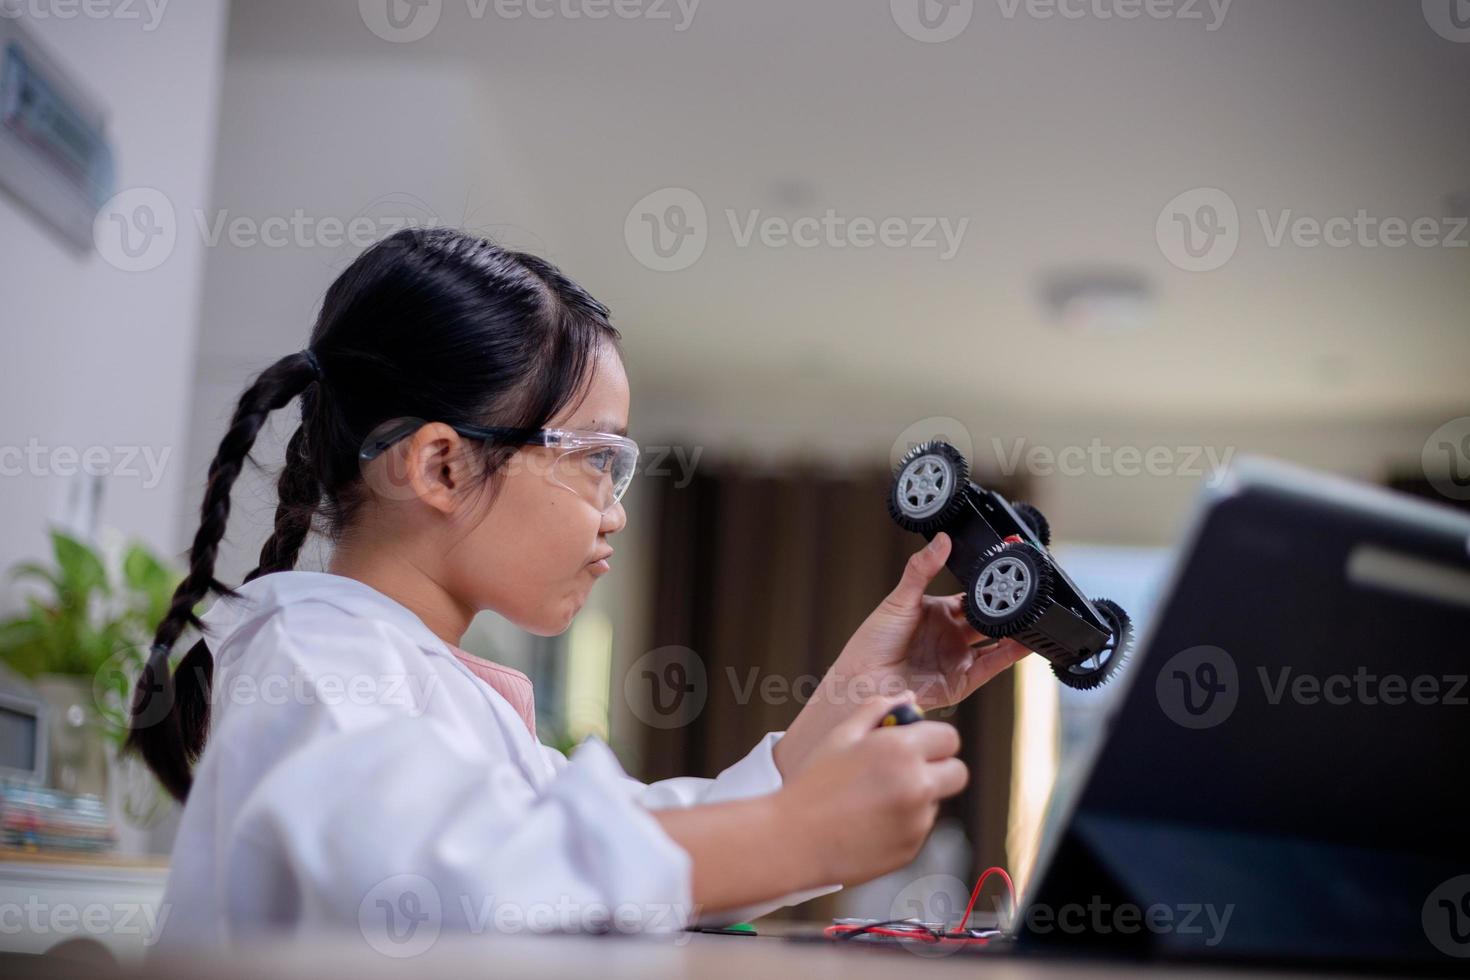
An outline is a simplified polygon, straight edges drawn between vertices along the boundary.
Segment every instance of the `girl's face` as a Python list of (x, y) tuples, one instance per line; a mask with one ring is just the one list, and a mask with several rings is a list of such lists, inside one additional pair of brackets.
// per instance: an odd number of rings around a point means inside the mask
[[(586, 601), (597, 579), (609, 571), (610, 537), (626, 525), (626, 514), (620, 502), (601, 511), (595, 494), (580, 493), (566, 485), (578, 482), (567, 478), (568, 461), (554, 465), (558, 449), (528, 446), (521, 448), (496, 477), (500, 488), (487, 509), (480, 503), (474, 513), (484, 517), (457, 522), (457, 533), (445, 542), (441, 583), (453, 596), (477, 609), (492, 609), (530, 633), (549, 636), (563, 632)], [(546, 427), (621, 434), (626, 432), (630, 407), (629, 383), (619, 355), (609, 343), (599, 350), (585, 396), (552, 421)], [(570, 468), (585, 473), (585, 465), (572, 463)]]

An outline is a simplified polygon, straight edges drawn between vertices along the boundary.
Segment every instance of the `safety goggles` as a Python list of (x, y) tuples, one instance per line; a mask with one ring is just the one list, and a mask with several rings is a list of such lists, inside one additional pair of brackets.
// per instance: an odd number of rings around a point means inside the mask
[[(633, 478), (639, 453), (636, 442), (618, 434), (565, 429), (536, 429), (450, 425), (463, 437), (509, 445), (521, 445), (546, 448), (551, 452), (543, 456), (519, 453), (505, 466), (509, 471), (521, 467), (542, 473), (552, 482), (578, 495), (604, 513), (622, 498)], [(363, 465), (379, 456), (393, 445), (411, 435), (426, 423), (415, 419), (404, 419), (376, 429), (359, 453)]]

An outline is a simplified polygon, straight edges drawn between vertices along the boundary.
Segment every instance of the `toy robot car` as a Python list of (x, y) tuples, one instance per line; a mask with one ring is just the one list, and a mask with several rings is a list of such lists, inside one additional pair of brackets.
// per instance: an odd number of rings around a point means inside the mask
[(931, 441), (914, 447), (898, 463), (889, 496), (889, 510), (896, 523), (929, 539), (942, 530), (950, 536), (953, 545), (946, 564), (964, 586), (964, 608), (969, 622), (990, 638), (1012, 638), (1046, 658), (1060, 681), (1076, 689), (1092, 689), (1107, 681), (1124, 661), (1131, 633), (1129, 617), (1121, 607), (1107, 598), (1088, 601), (1048, 553), (1049, 523), (1037, 509), (1024, 503), (1012, 504), (997, 492), (984, 489), (969, 480), (968, 461), (955, 447), (943, 441)]

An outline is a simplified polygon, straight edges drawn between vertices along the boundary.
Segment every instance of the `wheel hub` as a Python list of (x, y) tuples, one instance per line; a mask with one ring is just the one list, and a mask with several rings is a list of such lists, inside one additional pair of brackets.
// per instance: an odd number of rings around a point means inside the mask
[(994, 562), (983, 571), (977, 583), (975, 596), (977, 608), (984, 614), (991, 617), (1000, 617), (1010, 614), (1026, 600), (1032, 590), (1032, 575), (1028, 566), (1018, 558), (1004, 557)]
[(930, 517), (942, 509), (950, 494), (954, 481), (954, 469), (947, 459), (937, 454), (926, 454), (910, 462), (899, 475), (899, 507), (908, 518), (919, 519)]

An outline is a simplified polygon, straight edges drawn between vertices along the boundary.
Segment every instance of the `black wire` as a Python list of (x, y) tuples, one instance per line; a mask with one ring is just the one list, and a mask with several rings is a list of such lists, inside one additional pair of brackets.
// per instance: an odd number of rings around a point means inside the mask
[[(855, 936), (867, 933), (869, 930), (892, 926), (899, 926), (926, 934), (937, 942), (944, 935), (926, 925), (907, 919), (898, 919), (872, 922), (841, 932), (838, 937), (843, 940), (848, 940)], [(890, 937), (884, 936), (883, 939), (896, 939), (901, 937)], [(914, 938), (920, 938), (917, 934)]]

